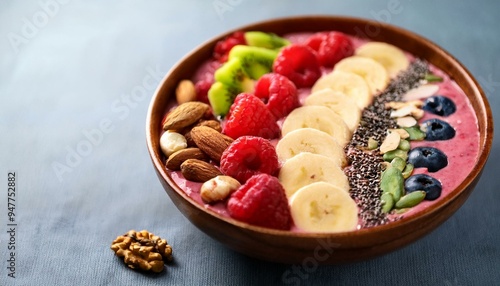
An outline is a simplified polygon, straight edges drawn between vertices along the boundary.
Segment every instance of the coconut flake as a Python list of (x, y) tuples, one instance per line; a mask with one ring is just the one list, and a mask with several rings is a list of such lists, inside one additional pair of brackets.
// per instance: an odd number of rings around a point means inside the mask
[(415, 100), (419, 99), (426, 98), (433, 95), (439, 90), (439, 86), (435, 84), (426, 84), (410, 90), (405, 94), (403, 96), (403, 100), (406, 101)]

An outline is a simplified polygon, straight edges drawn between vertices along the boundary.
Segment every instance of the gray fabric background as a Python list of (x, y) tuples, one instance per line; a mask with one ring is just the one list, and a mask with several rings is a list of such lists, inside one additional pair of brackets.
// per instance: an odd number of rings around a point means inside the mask
[[(101, 1), (53, 0), (25, 1), (3, 0), (0, 6), (0, 285), (285, 285), (294, 266), (269, 263), (252, 259), (233, 252), (204, 234), (189, 223), (169, 200), (155, 175), (145, 144), (145, 117), (151, 96), (161, 77), (179, 58), (202, 42), (226, 30), (260, 20), (289, 15), (316, 14), (352, 15), (387, 22), (413, 31), (433, 41), (447, 50), (463, 63), (482, 84), (495, 115), (500, 114), (500, 36), (498, 31), (500, 6), (499, 1), (416, 1), (406, 0), (358, 1), (252, 1), (248, 0), (172, 1)], [(347, 265), (312, 268), (301, 276), (294, 276), (301, 285), (498, 285), (500, 278), (500, 194), (499, 190), (500, 142), (497, 136), (481, 181), (464, 206), (450, 219), (430, 235), (403, 249), (373, 260)], [(162, 275), (146, 275), (128, 270), (109, 248), (112, 239), (130, 229), (147, 229), (167, 239), (174, 249), (175, 261)], [(10, 170), (17, 173), (16, 213), (16, 279), (8, 277), (7, 174)], [(72, 166), (58, 177), (53, 164), (67, 164), (68, 157)], [(87, 153), (79, 159), (69, 155), (78, 148)], [(102, 136), (95, 135), (95, 130), (107, 123)], [(228, 10), (219, 13), (215, 6), (224, 4)], [(398, 13), (388, 13), (390, 5), (396, 5)], [(94, 142), (89, 145), (88, 134), (94, 134)], [(136, 93), (142, 89), (146, 94)]]

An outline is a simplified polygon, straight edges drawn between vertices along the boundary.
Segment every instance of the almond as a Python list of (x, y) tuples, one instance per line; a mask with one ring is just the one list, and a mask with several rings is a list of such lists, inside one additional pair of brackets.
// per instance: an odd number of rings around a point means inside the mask
[(183, 175), (187, 180), (197, 182), (205, 182), (215, 177), (223, 174), (213, 165), (207, 162), (201, 160), (195, 159), (188, 159), (181, 164), (180, 168)]
[(187, 148), (178, 151), (171, 154), (166, 162), (166, 167), (171, 170), (180, 170), (180, 167), (183, 162), (189, 159), (209, 160), (206, 154), (202, 152), (199, 148)]
[(216, 130), (216, 131), (221, 132), (222, 130), (220, 123), (216, 120), (202, 120), (204, 121), (200, 121), (196, 126), (206, 126)]
[(233, 139), (209, 127), (205, 126), (197, 126), (190, 131), (190, 135), (196, 146), (209, 156), (213, 161), (219, 162), (224, 151), (233, 141)]
[(178, 104), (182, 104), (188, 102), (196, 100), (196, 93), (195, 86), (192, 81), (188, 80), (184, 80), (180, 81), (176, 89), (176, 97)]
[(203, 117), (209, 109), (209, 105), (201, 102), (195, 101), (191, 101), (182, 104), (173, 109), (167, 116), (163, 125), (163, 130), (180, 130), (193, 124)]
[[(192, 147), (196, 147), (196, 143), (193, 140), (191, 136), (191, 130), (193, 127), (200, 126), (206, 126), (211, 128), (221, 133), (222, 129), (222, 128), (218, 120), (207, 120), (201, 119), (200, 121), (193, 126), (188, 127), (185, 132), (184, 135), (186, 139), (187, 143), (188, 146)], [(230, 141), (230, 143), (232, 142), (232, 138), (228, 137)]]
[(191, 136), (191, 130), (190, 130), (188, 131), (184, 134), (184, 135), (186, 139), (187, 143), (187, 146), (190, 147), (196, 147), (196, 145)]

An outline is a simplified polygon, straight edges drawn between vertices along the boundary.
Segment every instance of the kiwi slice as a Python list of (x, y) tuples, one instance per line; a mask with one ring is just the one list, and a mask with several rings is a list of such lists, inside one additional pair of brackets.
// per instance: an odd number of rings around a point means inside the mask
[(232, 58), (225, 63), (214, 73), (215, 82), (208, 91), (208, 97), (214, 113), (219, 116), (225, 116), (227, 113), (236, 95), (242, 92), (249, 92), (253, 91), (254, 81), (247, 74), (240, 59), (238, 58)]
[(278, 54), (278, 51), (272, 50), (266, 48), (256, 47), (241, 45), (235, 45), (229, 53), (229, 60), (236, 58), (240, 60), (244, 70), (249, 77), (255, 80), (259, 79), (263, 75), (272, 71), (273, 63)]
[(229, 86), (232, 86), (238, 89), (242, 89), (243, 82), (251, 79), (246, 72), (242, 62), (237, 58), (230, 59), (215, 71), (214, 76), (215, 81), (221, 82)]
[(270, 49), (278, 49), (290, 44), (290, 41), (277, 35), (273, 33), (267, 33), (259, 31), (249, 31), (244, 33), (245, 40), (249, 46), (253, 46), (265, 48)]
[(215, 82), (211, 87), (208, 92), (208, 98), (213, 110), (213, 113), (221, 117), (225, 116), (228, 112), (232, 103), (233, 103), (234, 99), (239, 92), (238, 90), (231, 86), (226, 85), (221, 82)]
[(278, 51), (260, 47), (241, 45), (235, 45), (229, 53), (228, 61), (215, 71), (214, 77), (215, 82), (208, 91), (208, 97), (215, 115), (223, 117), (227, 114), (232, 103), (237, 94), (244, 92), (253, 92), (254, 88), (254, 81), (259, 79), (263, 75), (272, 71), (273, 63), (278, 54)]

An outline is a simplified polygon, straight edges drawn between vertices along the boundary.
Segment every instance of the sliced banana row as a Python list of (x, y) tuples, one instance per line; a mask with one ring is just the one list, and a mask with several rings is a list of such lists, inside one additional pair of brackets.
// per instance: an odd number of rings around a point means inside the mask
[(292, 217), (297, 227), (305, 231), (314, 232), (340, 232), (354, 230), (358, 224), (358, 207), (349, 194), (349, 182), (342, 169), (346, 164), (344, 149), (358, 125), (361, 117), (362, 109), (371, 104), (375, 95), (384, 90), (392, 77), (409, 66), (409, 61), (403, 52), (396, 47), (384, 43), (370, 42), (357, 49), (355, 55), (344, 59), (336, 64), (332, 72), (320, 78), (312, 88), (311, 93), (306, 99), (303, 106), (292, 111), (283, 122), (282, 131), (283, 138), (277, 143), (276, 150), (279, 158), (283, 163), (279, 176), (289, 201)]
[[(289, 114), (283, 123), (282, 130), (283, 138), (277, 143), (276, 148), (279, 159), (284, 162), (280, 170), (279, 179), (285, 190), (286, 195), (289, 200), (291, 214), (296, 226), (305, 231), (314, 232), (339, 232), (352, 230), (356, 229), (358, 218), (358, 209), (356, 204), (349, 195), (349, 181), (342, 168), (347, 164), (344, 148), (350, 140), (354, 126), (359, 122), (360, 110), (353, 100), (340, 93), (326, 89), (309, 96), (304, 106), (296, 109)], [(350, 112), (344, 112), (342, 106), (354, 106)], [(355, 118), (348, 121), (342, 119), (349, 114)]]
[[(289, 201), (292, 218), (297, 226), (304, 231), (315, 232), (337, 232), (354, 230), (357, 225), (358, 211), (356, 203), (350, 197), (348, 179), (342, 168), (347, 164), (344, 148), (349, 141), (353, 131), (352, 127), (359, 119), (360, 110), (352, 100), (341, 93), (326, 89), (308, 97), (305, 105), (294, 110), (289, 114), (283, 123), (282, 130), (283, 137), (276, 145), (277, 156), (283, 163), (278, 177), (285, 190), (286, 195)], [(342, 110), (343, 105), (349, 105), (354, 107), (355, 112), (349, 113)], [(350, 127), (343, 118), (348, 114), (357, 118), (349, 121)]]

